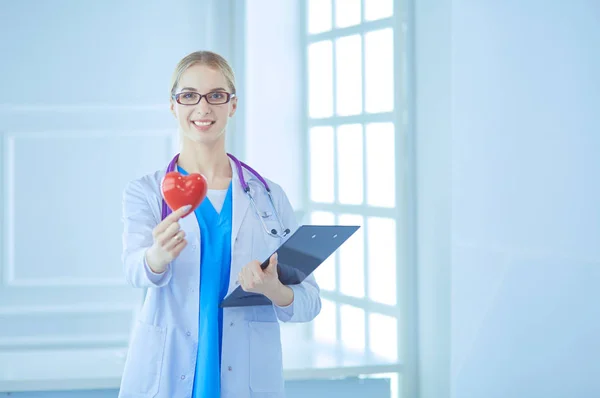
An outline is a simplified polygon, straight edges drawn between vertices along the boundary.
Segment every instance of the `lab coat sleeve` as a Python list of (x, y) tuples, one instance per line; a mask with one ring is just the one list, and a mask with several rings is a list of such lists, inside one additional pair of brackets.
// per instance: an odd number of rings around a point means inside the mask
[(153, 245), (152, 231), (159, 221), (155, 216), (149, 203), (143, 180), (136, 180), (129, 183), (124, 191), (122, 217), (124, 228), (122, 239), (123, 243), (122, 261), (127, 282), (134, 287), (144, 288), (153, 287), (160, 287), (166, 285), (171, 279), (171, 268), (169, 264), (164, 272), (160, 274), (154, 273), (149, 267), (145, 259), (145, 251)]
[[(300, 284), (288, 286), (293, 290), (294, 296), (293, 302), (289, 305), (285, 307), (278, 306), (274, 304), (276, 314), (279, 320), (283, 322), (310, 322), (320, 313), (321, 307), (320, 289), (313, 274), (311, 274)], [(284, 223), (291, 231), (290, 236), (299, 226), (295, 214), (287, 196), (284, 191), (279, 188), (281, 190), (279, 195), (281, 199), (279, 205), (280, 213)]]

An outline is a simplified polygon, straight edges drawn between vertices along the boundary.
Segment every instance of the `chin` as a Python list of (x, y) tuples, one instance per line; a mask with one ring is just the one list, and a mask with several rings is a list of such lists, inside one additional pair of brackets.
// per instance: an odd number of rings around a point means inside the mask
[(183, 131), (182, 134), (184, 137), (195, 143), (211, 144), (217, 142), (221, 137), (222, 139), (222, 134), (218, 134), (214, 132), (210, 131), (203, 132), (191, 131)]

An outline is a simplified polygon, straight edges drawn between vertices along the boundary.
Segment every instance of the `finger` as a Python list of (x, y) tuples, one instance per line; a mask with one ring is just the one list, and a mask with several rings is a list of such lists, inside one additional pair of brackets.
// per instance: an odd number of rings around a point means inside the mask
[(255, 281), (254, 274), (251, 268), (252, 267), (246, 267), (242, 272), (243, 279), (245, 283), (247, 288), (252, 288), (254, 287), (256, 282)]
[(238, 276), (239, 283), (242, 288), (244, 291), (248, 291), (254, 287), (254, 285), (251, 279), (248, 279), (247, 274), (246, 272), (242, 271)]
[(174, 258), (178, 257), (182, 250), (186, 247), (187, 243), (188, 242), (184, 239), (183, 238), (171, 251), (171, 253), (173, 257)]
[(155, 236), (165, 231), (172, 223), (177, 221), (185, 214), (191, 209), (191, 205), (187, 205), (180, 208), (168, 215), (162, 222), (158, 224), (156, 228), (155, 227), (156, 234)]
[(183, 240), (185, 236), (185, 232), (181, 230), (179, 232), (175, 234), (172, 238), (165, 243), (164, 248), (165, 250), (169, 251), (173, 249), (175, 247)]
[(271, 268), (275, 267), (278, 263), (278, 255), (276, 251), (270, 258), (269, 265), (270, 269)]
[(166, 233), (171, 227), (172, 229), (174, 224), (178, 226), (179, 226), (178, 220), (172, 220), (170, 221), (166, 219), (157, 226), (155, 228), (153, 231), (153, 235), (155, 239), (155, 240), (160, 236), (165, 233)]
[(248, 268), (252, 271), (253, 274), (260, 273), (262, 272), (261, 264), (260, 262), (255, 260), (250, 263)]
[(252, 274), (248, 267), (244, 267), (241, 271), (241, 275), (244, 280), (247, 281), (252, 279)]
[(249, 279), (250, 280), (257, 284), (262, 283), (263, 279), (263, 272), (258, 261), (252, 263), (250, 267), (248, 267)]
[(277, 253), (274, 253), (270, 258), (267, 266), (264, 271), (265, 273), (270, 274), (271, 274), (276, 271), (278, 262), (278, 257)]
[(167, 244), (180, 230), (180, 226), (178, 222), (174, 222), (161, 234), (156, 238), (159, 244), (163, 246)]

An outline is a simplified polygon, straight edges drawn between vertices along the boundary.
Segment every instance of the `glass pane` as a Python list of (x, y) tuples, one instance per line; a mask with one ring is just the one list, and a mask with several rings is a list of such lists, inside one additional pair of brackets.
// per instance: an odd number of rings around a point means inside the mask
[(396, 224), (394, 219), (373, 217), (368, 219), (367, 229), (368, 231), (368, 287), (369, 297), (373, 300), (382, 303), (392, 305), (396, 305)]
[(364, 351), (365, 347), (365, 312), (363, 309), (347, 305), (341, 305), (340, 309), (341, 325), (341, 339), (345, 347), (352, 349), (350, 350)]
[[(336, 259), (339, 252), (336, 251), (328, 258), (313, 272), (318, 285), (322, 290), (335, 291), (336, 287)], [(317, 211), (312, 213), (310, 222), (314, 225), (335, 225), (335, 217), (334, 213)]]
[(311, 224), (316, 225), (334, 225), (335, 223), (335, 216), (333, 213), (324, 211), (315, 211), (311, 213)]
[(312, 34), (318, 33), (331, 30), (332, 24), (332, 5), (331, 0), (308, 0), (308, 10), (307, 14), (308, 18), (308, 32)]
[(337, 135), (338, 183), (338, 197), (341, 204), (363, 204), (363, 152), (362, 125), (357, 124), (339, 126), (337, 130)]
[(394, 106), (394, 93), (393, 30), (390, 28), (365, 33), (365, 110), (370, 113), (385, 112), (389, 112), (393, 110)]
[(333, 128), (328, 126), (312, 127), (310, 133), (310, 196), (311, 200), (317, 202), (332, 203), (334, 199), (334, 139)]
[(339, 216), (339, 225), (358, 225), (362, 227), (342, 245), (338, 251), (340, 258), (340, 292), (346, 295), (361, 298), (365, 297), (364, 274), (364, 220), (362, 216), (356, 215), (345, 214)]
[(313, 118), (319, 118), (328, 117), (333, 115), (333, 58), (332, 51), (333, 45), (331, 40), (312, 43), (308, 48), (308, 80), (309, 116)]
[(398, 346), (397, 323), (397, 318), (375, 313), (369, 314), (369, 343), (371, 351), (378, 356), (384, 357), (394, 361), (398, 361)]
[(336, 304), (333, 302), (322, 298), (322, 305), (320, 313), (313, 321), (313, 337), (316, 341), (326, 343), (335, 343), (337, 339), (336, 336), (337, 332), (336, 313)]
[(352, 35), (339, 38), (336, 41), (336, 94), (337, 114), (343, 116), (360, 114), (362, 111), (362, 80), (361, 35)]
[(390, 208), (395, 206), (396, 195), (395, 194), (396, 187), (395, 178), (395, 150), (394, 127), (393, 123), (372, 123), (366, 125), (366, 159), (367, 203), (371, 206), (387, 207)]
[(360, 24), (361, 20), (361, 0), (336, 0), (335, 5), (335, 13), (336, 27), (341, 28)]
[(365, 0), (365, 20), (370, 21), (389, 17), (393, 16), (393, 0)]

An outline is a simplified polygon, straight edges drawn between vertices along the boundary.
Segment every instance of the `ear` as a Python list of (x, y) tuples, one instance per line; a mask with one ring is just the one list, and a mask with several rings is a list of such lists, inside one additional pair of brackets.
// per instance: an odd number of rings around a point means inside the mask
[(233, 117), (237, 109), (237, 105), (238, 97), (236, 97), (231, 100), (231, 109), (229, 113), (229, 117)]
[(177, 116), (175, 110), (175, 103), (173, 99), (170, 99), (170, 110), (174, 117), (177, 118)]

